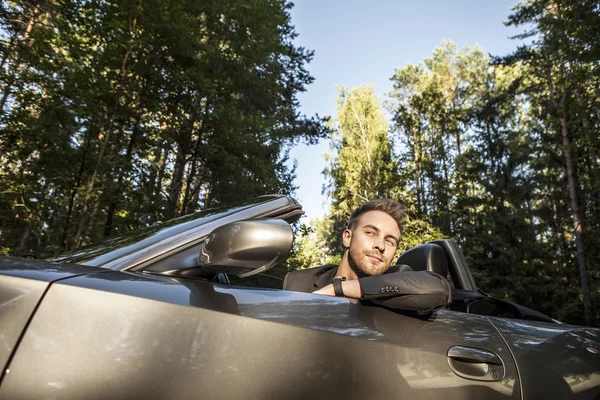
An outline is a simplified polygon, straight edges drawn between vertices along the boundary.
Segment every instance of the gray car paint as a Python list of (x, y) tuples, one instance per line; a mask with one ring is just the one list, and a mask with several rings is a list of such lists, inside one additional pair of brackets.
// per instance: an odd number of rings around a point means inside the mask
[(254, 219), (229, 223), (214, 230), (200, 246), (200, 252), (198, 262), (200, 268), (195, 267), (191, 269), (217, 273), (226, 273), (244, 278), (267, 270), (280, 263), (287, 258), (292, 248), (294, 237), (292, 228), (288, 223), (280, 219)]
[(0, 271), (0, 276), (11, 276), (45, 282), (54, 282), (63, 279), (79, 275), (102, 271), (102, 269), (72, 264), (62, 264), (58, 263), (33, 260), (28, 261), (17, 257), (1, 257), (2, 263), (2, 267)]
[(599, 330), (577, 326), (526, 321), (512, 320), (494, 317), (489, 317), (490, 321), (496, 326), (506, 340), (517, 362), (523, 385), (523, 398), (584, 399), (598, 399), (600, 395), (600, 335)]
[[(520, 387), (514, 362), (501, 337), (485, 317), (441, 311), (425, 319), (331, 297), (285, 291), (246, 288), (201, 281), (110, 271), (66, 279), (51, 286), (29, 327), (0, 389), (0, 397), (13, 399), (46, 398), (221, 398), (227, 399), (268, 398), (352, 398), (461, 399), (470, 397), (496, 399), (520, 398)], [(445, 352), (454, 344), (487, 349), (502, 357), (507, 374), (500, 382), (481, 382), (458, 377), (449, 367)]]
[(0, 273), (0, 365), (1, 369), (0, 380), (4, 374), (9, 361), (30, 318), (45, 292), (52, 282), (79, 275), (93, 272), (99, 270), (77, 265), (62, 265), (45, 262), (35, 262), (35, 267), (30, 266), (31, 262), (26, 264), (22, 258), (2, 257), (2, 269)]
[(0, 365), (1, 371), (5, 371), (8, 362), (29, 319), (38, 303), (43, 295), (48, 283), (20, 277), (8, 276), (0, 276)]

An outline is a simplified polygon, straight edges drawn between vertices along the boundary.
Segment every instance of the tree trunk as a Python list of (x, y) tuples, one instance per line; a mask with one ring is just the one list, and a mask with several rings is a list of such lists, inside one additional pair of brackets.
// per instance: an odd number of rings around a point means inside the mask
[(16, 47), (16, 32), (11, 38), (7, 50), (0, 61), (0, 70), (2, 70), (7, 60), (10, 58), (11, 54)]
[[(417, 128), (413, 124), (413, 150), (414, 169), (416, 190), (416, 195), (418, 218), (422, 218), (425, 214), (426, 210), (424, 210), (424, 197), (422, 191), (420, 171), (421, 167), (421, 161), (420, 138), (420, 133)], [(411, 111), (411, 118), (412, 116), (412, 109)], [(413, 119), (413, 123), (415, 122)]]
[(139, 125), (140, 119), (138, 116), (127, 147), (125, 159), (125, 166), (121, 166), (119, 169), (117, 181), (115, 187), (110, 192), (109, 199), (110, 203), (107, 208), (107, 212), (104, 227), (103, 237), (106, 238), (111, 235), (113, 228), (113, 219), (119, 202), (119, 198), (122, 192), (122, 183), (124, 179), (126, 168), (129, 168), (132, 161), (133, 152), (139, 133)]
[[(108, 141), (109, 141), (111, 131), (110, 127), (112, 124), (112, 116), (108, 123), (109, 129), (106, 130), (106, 135), (104, 136), (97, 162), (87, 186), (84, 198), (84, 203), (78, 229), (73, 241), (72, 249), (75, 249), (78, 245), (79, 241), (87, 222), (86, 215), (89, 209), (88, 204), (92, 196), (92, 194), (95, 184), (96, 178), (99, 172)], [(104, 129), (100, 128), (99, 137), (102, 137)]]
[(189, 171), (185, 180), (185, 190), (183, 196), (181, 207), (181, 213), (184, 214), (186, 213), (193, 193), (193, 180), (196, 175), (197, 171), (197, 158), (195, 154), (190, 161), (188, 171)]
[(151, 183), (151, 191), (153, 198), (162, 200), (162, 190), (163, 185), (162, 183), (165, 175), (165, 171), (167, 163), (169, 156), (169, 147), (168, 143), (164, 143), (161, 147), (157, 146), (154, 151), (154, 156), (153, 167), (150, 172), (150, 176), (149, 180)]
[(550, 98), (555, 114), (559, 117), (563, 147), (563, 153), (565, 160), (567, 175), (569, 196), (574, 229), (575, 242), (576, 246), (576, 255), (580, 276), (580, 280), (583, 299), (585, 323), (590, 326), (592, 322), (592, 307), (588, 276), (585, 258), (582, 220), (577, 193), (577, 185), (575, 175), (575, 170), (567, 118), (567, 110), (568, 90), (565, 88), (562, 93), (559, 103), (556, 98), (553, 80), (550, 69), (546, 68), (546, 76), (549, 90)]
[(94, 121), (90, 121), (90, 126), (86, 135), (85, 144), (84, 150), (82, 155), (78, 173), (76, 180), (71, 192), (67, 209), (67, 215), (65, 219), (65, 223), (62, 235), (61, 243), (64, 249), (67, 250), (67, 244), (68, 234), (70, 230), (70, 225), (72, 217), (72, 213), (74, 209), (75, 202), (75, 198), (78, 190), (83, 180), (83, 176), (85, 165), (91, 141), (91, 133), (93, 129)]
[(20, 241), (19, 246), (17, 250), (17, 254), (24, 255), (27, 251), (27, 245), (31, 232), (31, 228), (29, 224), (27, 222), (27, 226), (25, 231)]
[(200, 197), (200, 187), (201, 189), (203, 179), (202, 178), (203, 174), (197, 173), (192, 182), (194, 189), (186, 211), (187, 214), (192, 213), (197, 211), (198, 209)]
[[(12, 90), (17, 74), (21, 68), (21, 57), (18, 55), (14, 62), (13, 67), (9, 69), (12, 70), (12, 75), (8, 77), (6, 86), (4, 88), (2, 97), (0, 101), (0, 115), (3, 114), (4, 108)], [(21, 41), (21, 47), (25, 46), (29, 40), (29, 36), (39, 14), (40, 6), (39, 3), (35, 5), (33, 12), (23, 33), (23, 37)], [(8, 57), (8, 55), (3, 62), (4, 63)]]
[[(186, 181), (186, 187), (183, 199), (182, 212), (186, 214), (196, 211), (199, 199), (199, 190), (203, 180), (203, 176), (206, 171), (206, 166), (204, 160), (199, 156), (202, 143), (202, 135), (206, 132), (208, 115), (205, 115), (202, 123), (202, 127), (197, 130), (197, 138), (194, 147), (192, 159), (190, 160), (191, 164), (191, 168)], [(204, 171), (201, 173), (198, 171), (202, 168)]]
[(566, 118), (563, 114), (560, 118), (561, 126), (561, 133), (563, 140), (563, 153), (565, 158), (567, 173), (569, 194), (573, 221), (578, 265), (580, 274), (581, 285), (583, 297), (585, 322), (589, 326), (592, 322), (592, 308), (589, 284), (589, 279), (587, 271), (584, 251), (583, 228), (576, 188), (575, 170), (574, 165), (570, 137)]
[[(115, 200), (110, 203), (108, 207), (107, 206), (106, 217), (104, 227), (103, 237), (105, 238), (109, 237), (112, 233), (113, 223), (114, 214), (115, 214), (118, 203), (118, 200)], [(117, 192), (113, 192), (113, 196), (117, 194)]]
[(96, 216), (99, 209), (100, 200), (98, 197), (94, 203), (90, 217), (88, 220), (87, 229), (86, 227), (85, 235), (86, 237), (91, 239), (90, 243), (94, 241), (95, 237), (94, 232), (94, 225)]
[(178, 215), (181, 194), (183, 187), (184, 175), (187, 162), (187, 155), (189, 152), (189, 146), (186, 146), (186, 141), (184, 140), (178, 143), (176, 156), (172, 178), (168, 194), (168, 203), (167, 215), (172, 218)]
[(188, 163), (188, 156), (192, 151), (192, 135), (194, 131), (194, 126), (198, 118), (201, 99), (199, 95), (192, 106), (193, 111), (187, 120), (180, 126), (177, 143), (177, 150), (172, 180), (169, 189), (167, 215), (172, 218), (184, 211), (181, 207), (181, 196), (184, 184), (185, 171)]
[(203, 163), (202, 168), (196, 168), (196, 171), (189, 182), (189, 186), (191, 189), (189, 194), (189, 198), (187, 202), (187, 208), (184, 210), (186, 214), (196, 212), (199, 204), (200, 198), (200, 189), (202, 185), (205, 180), (205, 176), (207, 172), (207, 167)]
[[(450, 196), (448, 192), (450, 189), (450, 183), (448, 169), (447, 157), (446, 153), (444, 149), (443, 136), (440, 136), (441, 143), (440, 154), (441, 152), (444, 186), (440, 191), (441, 195), (441, 204), (444, 209), (441, 218), (441, 224), (442, 232), (448, 235), (453, 235), (452, 222), (452, 216), (450, 208)], [(443, 135), (443, 132), (440, 133)]]
[[(589, 160), (591, 172), (591, 180), (592, 196), (594, 203), (595, 207), (595, 212), (600, 212), (600, 169), (598, 165), (599, 152), (596, 143), (592, 143), (592, 145), (588, 146), (589, 150)], [(594, 137), (590, 131), (590, 124), (589, 117), (585, 116), (583, 120), (583, 126), (585, 134), (588, 138), (592, 139)]]
[[(121, 97), (124, 93), (127, 99), (126, 104), (129, 104), (132, 94), (132, 89), (129, 85), (127, 92), (123, 87), (126, 83), (127, 62), (133, 50), (133, 38), (122, 58), (121, 65), (121, 85), (115, 96), (115, 104), (119, 104)], [(97, 170), (98, 170), (110, 134), (112, 130), (112, 124), (119, 107), (115, 105), (108, 123), (107, 135), (102, 147), (97, 167), (94, 171), (91, 183), (93, 187)], [(112, 222), (114, 213), (117, 207), (118, 199), (113, 201), (109, 206), (104, 229), (104, 237), (109, 236), (112, 230)], [(135, 139), (139, 118), (138, 116), (133, 132), (132, 137), (129, 142), (127, 152), (127, 158), (130, 158), (131, 152)], [(123, 168), (121, 167), (118, 172), (119, 176), (117, 180), (116, 190), (109, 195), (109, 202), (111, 195), (116, 195), (122, 182), (123, 176)], [(129, 20), (129, 32), (133, 35), (136, 29), (137, 23), (137, 17)], [(82, 226), (81, 223), (79, 231), (81, 231)], [(98, 206), (97, 201), (94, 207)], [(98, 211), (95, 208), (94, 214)], [(88, 198), (86, 194), (86, 200)]]
[(562, 270), (562, 269), (566, 263), (563, 245), (563, 237), (560, 220), (559, 209), (558, 201), (553, 199), (552, 202), (552, 211), (553, 217), (551, 227), (552, 225), (553, 234), (551, 239), (554, 243), (558, 265), (558, 270)]

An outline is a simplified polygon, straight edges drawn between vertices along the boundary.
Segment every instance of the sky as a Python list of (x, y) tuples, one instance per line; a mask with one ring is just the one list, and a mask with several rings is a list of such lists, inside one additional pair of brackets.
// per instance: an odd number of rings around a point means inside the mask
[[(452, 40), (459, 47), (478, 45), (486, 53), (494, 55), (506, 55), (515, 49), (520, 42), (508, 38), (518, 33), (522, 29), (503, 26), (517, 0), (296, 0), (291, 12), (292, 23), (298, 34), (295, 44), (315, 51), (314, 58), (307, 68), (315, 79), (305, 92), (299, 95), (300, 111), (306, 115), (335, 116), (336, 86), (354, 87), (364, 84), (374, 84), (376, 94), (384, 101), (392, 88), (390, 78), (396, 69), (400, 69), (409, 64), (416, 64), (433, 54), (433, 50), (445, 40)], [(326, 178), (321, 174), (326, 165), (323, 155), (329, 151), (329, 140), (324, 138), (317, 146), (298, 145), (290, 152), (290, 162), (297, 161), (295, 184), (298, 188), (295, 197), (303, 206), (306, 216), (305, 221), (322, 217), (327, 213), (331, 200), (320, 193)]]

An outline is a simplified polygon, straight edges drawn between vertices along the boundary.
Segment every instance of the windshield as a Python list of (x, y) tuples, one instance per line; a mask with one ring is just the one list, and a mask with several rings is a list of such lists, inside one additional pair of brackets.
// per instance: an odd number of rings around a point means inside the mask
[(139, 229), (92, 244), (70, 252), (64, 253), (48, 259), (47, 261), (76, 263), (86, 265), (99, 266), (125, 255), (152, 245), (170, 237), (250, 207), (272, 200), (278, 196), (262, 196), (257, 198), (225, 207), (209, 209), (155, 224), (151, 226)]

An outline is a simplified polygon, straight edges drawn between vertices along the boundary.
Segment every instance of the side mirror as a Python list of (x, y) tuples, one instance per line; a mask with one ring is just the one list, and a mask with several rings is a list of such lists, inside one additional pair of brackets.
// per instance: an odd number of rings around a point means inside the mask
[(282, 261), (288, 256), (293, 244), (293, 233), (290, 225), (282, 219), (259, 219), (234, 222), (220, 227), (211, 232), (200, 248), (199, 264), (203, 270), (211, 272), (221, 272), (236, 275), (242, 278), (263, 272), (269, 269)]

